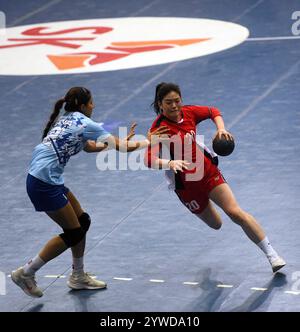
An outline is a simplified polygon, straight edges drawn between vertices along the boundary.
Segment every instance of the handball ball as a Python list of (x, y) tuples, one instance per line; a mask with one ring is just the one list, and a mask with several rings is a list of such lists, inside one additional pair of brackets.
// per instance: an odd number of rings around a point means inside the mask
[(214, 152), (218, 155), (222, 156), (226, 156), (230, 155), (233, 151), (235, 146), (234, 140), (228, 140), (224, 137), (222, 136), (221, 140), (217, 137), (213, 140), (213, 144), (212, 144)]

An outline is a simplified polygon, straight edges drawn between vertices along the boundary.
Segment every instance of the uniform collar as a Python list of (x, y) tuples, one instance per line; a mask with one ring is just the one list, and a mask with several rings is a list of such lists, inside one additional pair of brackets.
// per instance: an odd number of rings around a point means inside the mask
[(181, 109), (181, 113), (182, 117), (180, 121), (178, 122), (172, 120), (168, 118), (162, 114), (159, 116), (161, 116), (161, 120), (162, 119), (175, 124), (181, 124), (184, 120), (184, 114), (182, 110)]

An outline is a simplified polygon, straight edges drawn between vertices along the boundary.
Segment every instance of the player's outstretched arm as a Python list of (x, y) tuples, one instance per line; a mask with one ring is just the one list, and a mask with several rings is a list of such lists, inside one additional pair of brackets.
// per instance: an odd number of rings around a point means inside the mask
[(135, 122), (131, 126), (129, 133), (126, 138), (122, 139), (116, 136), (111, 135), (107, 138), (106, 138), (105, 142), (101, 142), (87, 141), (84, 150), (87, 152), (100, 152), (104, 150), (112, 149), (116, 149), (118, 151), (126, 153), (145, 148), (153, 144), (157, 144), (157, 143), (166, 139), (163, 135), (168, 132), (168, 128), (164, 127), (161, 127), (151, 133), (150, 130), (147, 134), (147, 139), (139, 141), (129, 141), (135, 134), (135, 129), (137, 125)]
[(145, 148), (151, 145), (156, 144), (167, 139), (165, 135), (168, 131), (169, 129), (167, 127), (163, 126), (153, 131), (148, 131), (146, 140), (136, 141), (130, 141), (130, 137), (131, 139), (133, 137), (136, 124), (132, 124), (130, 132), (126, 139), (121, 139), (115, 136), (112, 136), (108, 137), (107, 142), (109, 147), (113, 148), (121, 152), (130, 152), (141, 149)]

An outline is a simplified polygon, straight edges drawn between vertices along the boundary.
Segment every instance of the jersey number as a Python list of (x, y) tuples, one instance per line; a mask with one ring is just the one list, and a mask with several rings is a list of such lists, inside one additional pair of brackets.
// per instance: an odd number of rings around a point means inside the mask
[(193, 212), (194, 211), (200, 208), (199, 203), (198, 205), (197, 201), (193, 200), (189, 202), (186, 202), (185, 204), (189, 210)]

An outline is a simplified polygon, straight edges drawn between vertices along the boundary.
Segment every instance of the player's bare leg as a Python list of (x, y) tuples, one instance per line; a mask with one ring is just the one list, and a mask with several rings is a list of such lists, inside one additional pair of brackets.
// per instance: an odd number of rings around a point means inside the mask
[(236, 200), (228, 184), (227, 183), (223, 183), (212, 190), (209, 195), (210, 199), (220, 207), (221, 207), (226, 214), (230, 217), (232, 221), (241, 226), (246, 235), (256, 244), (260, 247), (260, 248), (266, 255), (272, 267), (273, 272), (276, 272), (286, 264), (284, 260), (278, 255), (271, 245), (263, 229), (253, 216), (241, 209)]

